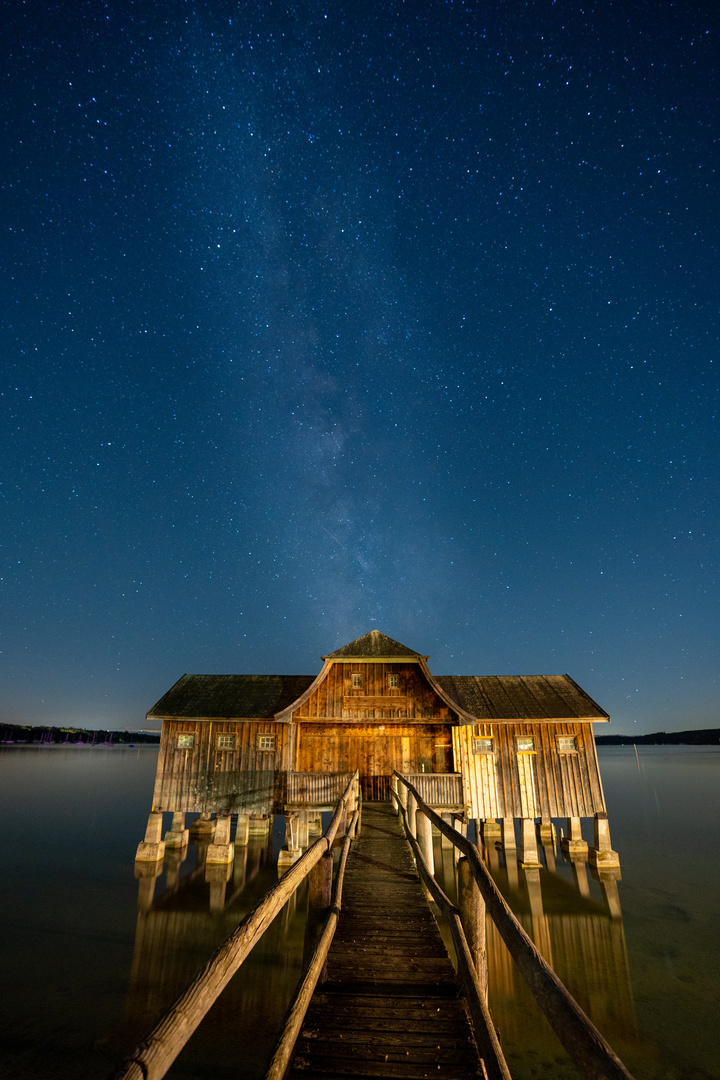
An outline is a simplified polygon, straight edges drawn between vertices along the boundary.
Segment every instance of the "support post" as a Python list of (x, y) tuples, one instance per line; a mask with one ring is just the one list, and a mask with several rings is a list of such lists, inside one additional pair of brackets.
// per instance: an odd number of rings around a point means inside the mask
[(136, 861), (149, 862), (158, 862), (164, 858), (165, 850), (165, 843), (162, 839), (162, 829), (163, 817), (162, 812), (153, 811), (149, 814), (145, 837), (138, 846), (135, 857)]
[(430, 820), (424, 812), (419, 809), (416, 812), (416, 834), (422, 855), (430, 874), (435, 875), (432, 830), (432, 825)]
[(185, 812), (174, 812), (171, 827), (164, 837), (166, 848), (181, 848), (187, 845), (189, 841), (189, 830), (185, 828)]
[(566, 821), (567, 835), (561, 838), (561, 850), (571, 861), (575, 861), (575, 859), (586, 860), (588, 856), (588, 846), (586, 841), (582, 837), (581, 822), (579, 817), (569, 817)]
[(238, 814), (237, 817), (235, 837), (235, 843), (236, 847), (240, 846), (244, 847), (247, 846), (249, 839), (249, 818), (247, 814)]
[(514, 818), (504, 817), (501, 822), (502, 830), (502, 844), (505, 851), (516, 851), (516, 840), (514, 822)]
[(269, 818), (265, 815), (252, 814), (249, 820), (249, 836), (252, 838), (266, 838), (269, 831), (270, 825)]
[(198, 819), (193, 822), (190, 828), (191, 838), (194, 840), (206, 840), (211, 842), (215, 831), (215, 822), (209, 812), (203, 812)]
[(494, 845), (495, 842), (501, 838), (501, 829), (496, 819), (488, 819), (482, 820), (482, 835), (485, 845), (489, 847)]
[[(441, 813), (441, 818), (444, 823), (454, 828), (454, 822), (453, 815), (448, 812)], [(449, 849), (454, 847), (451, 840), (442, 833), (441, 834), (441, 849)]]
[(599, 870), (614, 867), (619, 867), (620, 863), (618, 854), (611, 848), (609, 825), (606, 813), (596, 813), (594, 820), (594, 847), (590, 849), (590, 863)]
[(554, 829), (550, 818), (543, 818), (536, 826), (537, 837), (543, 847), (550, 845), (554, 843)]
[(539, 861), (534, 823), (534, 819), (530, 818), (523, 818), (521, 821), (521, 847), (520, 860), (522, 868), (539, 868), (541, 865)]
[(302, 854), (302, 850), (299, 843), (299, 812), (292, 811), (285, 814), (285, 846), (278, 854), (278, 871), (280, 875), (285, 872), (287, 868), (299, 860)]
[(464, 931), (480, 983), (486, 999), (488, 990), (488, 975), (485, 932), (486, 914), (485, 904), (466, 857), (462, 855), (457, 864), (458, 878), (458, 903)]
[(206, 858), (206, 865), (228, 864), (232, 862), (234, 857), (234, 846), (230, 841), (231, 815), (226, 813), (218, 816), (216, 823), (215, 833), (213, 842), (209, 845)]
[(307, 812), (301, 811), (298, 816), (297, 829), (297, 847), (305, 850), (308, 846), (309, 841), (308, 832)]

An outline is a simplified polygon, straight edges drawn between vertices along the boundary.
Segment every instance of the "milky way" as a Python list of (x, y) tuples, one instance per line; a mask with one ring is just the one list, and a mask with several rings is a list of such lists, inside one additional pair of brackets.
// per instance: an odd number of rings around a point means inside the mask
[(374, 627), (425, 653), (436, 674), (569, 673), (613, 716), (616, 730), (647, 731), (717, 725), (718, 587), (718, 20), (712, 4), (562, 3), (198, 4), (162, 3), (52, 5), (40, 21), (27, 5), (11, 5), (3, 37), (2, 298), (2, 646), (4, 719), (131, 727), (183, 671), (315, 673), (324, 654)]

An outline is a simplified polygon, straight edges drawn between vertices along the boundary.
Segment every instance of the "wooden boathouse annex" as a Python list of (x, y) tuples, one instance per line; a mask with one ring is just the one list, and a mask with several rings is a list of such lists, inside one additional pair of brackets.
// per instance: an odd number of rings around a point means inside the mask
[(359, 772), (364, 800), (388, 801), (393, 770), (422, 780), (426, 798), (434, 804), (500, 829), (496, 821), (537, 820), (549, 826), (551, 818), (567, 817), (570, 841), (582, 817), (604, 817), (606, 810), (591, 725), (610, 718), (568, 675), (506, 676), (471, 675), (433, 676), (425, 656), (374, 629), (322, 658), (323, 664), (317, 676), (184, 674), (147, 714), (148, 720), (162, 720), (162, 734), (153, 803), (153, 811), (280, 814), (296, 799), (297, 779)]

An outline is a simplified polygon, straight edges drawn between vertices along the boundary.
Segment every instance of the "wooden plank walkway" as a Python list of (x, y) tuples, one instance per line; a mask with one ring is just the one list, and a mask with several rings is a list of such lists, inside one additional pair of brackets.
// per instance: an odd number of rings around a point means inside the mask
[(346, 869), (341, 915), (328, 960), (328, 980), (317, 990), (305, 1020), (288, 1076), (292, 1080), (327, 1080), (331, 1077), (466, 1080), (483, 1075), (463, 999), (458, 997), (454, 971), (422, 889), (401, 825), (390, 803), (364, 803), (361, 836), (353, 842)]

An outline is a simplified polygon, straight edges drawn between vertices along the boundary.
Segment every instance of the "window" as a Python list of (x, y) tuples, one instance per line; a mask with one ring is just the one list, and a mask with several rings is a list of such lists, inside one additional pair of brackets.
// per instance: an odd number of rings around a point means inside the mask
[(178, 734), (178, 748), (185, 749), (192, 748), (194, 745), (194, 734), (184, 733)]
[(351, 673), (351, 682), (352, 688), (357, 689), (362, 688), (362, 674), (358, 673)]
[(524, 752), (534, 752), (534, 737), (517, 737), (517, 750), (519, 753)]
[(399, 674), (388, 674), (388, 688), (399, 688)]
[(235, 749), (235, 736), (224, 734), (218, 736), (218, 740), (217, 745), (219, 749)]
[(275, 751), (275, 744), (276, 736), (273, 734), (260, 734), (258, 737), (258, 751)]
[(557, 747), (559, 752), (577, 752), (577, 739), (575, 735), (561, 735), (557, 737)]
[(493, 753), (493, 742), (492, 738), (484, 737), (474, 737), (472, 740), (472, 754), (484, 754)]

